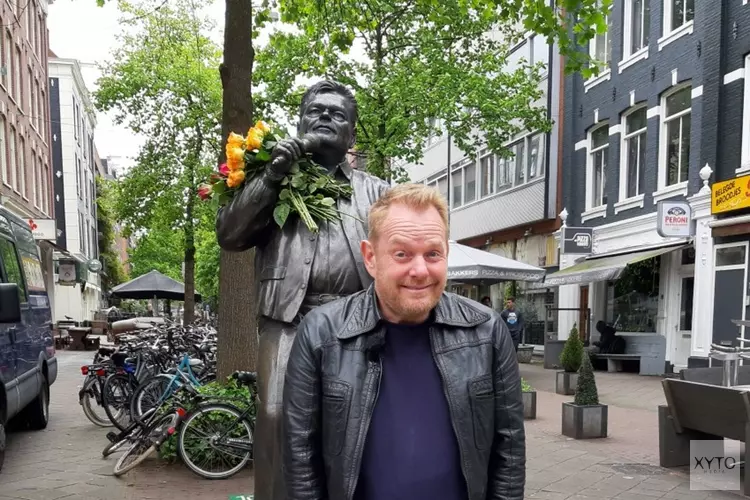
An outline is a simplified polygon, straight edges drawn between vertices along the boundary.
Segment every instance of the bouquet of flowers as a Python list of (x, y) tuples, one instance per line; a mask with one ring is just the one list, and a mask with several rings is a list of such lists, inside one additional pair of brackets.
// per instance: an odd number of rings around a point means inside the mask
[[(342, 197), (349, 198), (352, 192), (351, 186), (333, 179), (324, 168), (313, 162), (308, 155), (298, 161), (281, 181), (282, 188), (274, 210), (273, 217), (278, 226), (282, 229), (291, 214), (297, 214), (311, 232), (319, 232), (318, 222), (340, 220), (341, 213), (335, 208), (337, 199)], [(198, 192), (199, 197), (204, 200), (212, 199), (220, 206), (226, 205), (244, 185), (246, 181), (262, 173), (271, 160), (273, 151), (279, 140), (286, 136), (283, 130), (274, 128), (262, 120), (249, 129), (246, 137), (231, 131), (226, 144), (226, 153), (227, 161), (211, 174), (208, 181), (200, 186)]]

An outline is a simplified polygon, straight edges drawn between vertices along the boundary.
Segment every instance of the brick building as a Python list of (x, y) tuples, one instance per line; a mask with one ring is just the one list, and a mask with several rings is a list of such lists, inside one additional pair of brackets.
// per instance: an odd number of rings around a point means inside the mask
[[(736, 343), (735, 337), (745, 334), (731, 320), (745, 319), (748, 308), (748, 244), (750, 229), (741, 217), (719, 223), (711, 208), (711, 182), (750, 173), (750, 89), (745, 86), (745, 68), (750, 60), (750, 39), (745, 28), (750, 22), (750, 4), (728, 0), (701, 2), (690, 0), (615, 0), (609, 18), (610, 30), (591, 43), (588, 50), (607, 65), (605, 72), (587, 82), (579, 75), (568, 76), (565, 81), (563, 135), (563, 201), (567, 226), (593, 228), (593, 248), (588, 256), (561, 255), (560, 273), (545, 277), (546, 285), (559, 286), (560, 306), (590, 312), (592, 325), (601, 320), (616, 325), (617, 331), (661, 335), (665, 340), (666, 369), (706, 364), (711, 342)], [(661, 202), (688, 213), (687, 233), (675, 236), (658, 229), (667, 219), (657, 211)], [(566, 339), (571, 326), (583, 319), (584, 313), (560, 312), (558, 339)]]
[[(7, 0), (0, 3), (0, 133), (0, 204), (24, 219), (33, 219), (40, 222), (39, 226), (48, 227), (42, 221), (50, 222), (54, 215), (52, 197), (50, 137), (47, 76), (48, 31), (47, 26), (48, 4), (47, 0)], [(42, 268), (50, 290), (53, 278), (52, 257), (54, 243), (40, 239), (39, 244), (42, 260)], [(47, 234), (48, 238), (54, 239), (54, 234)]]

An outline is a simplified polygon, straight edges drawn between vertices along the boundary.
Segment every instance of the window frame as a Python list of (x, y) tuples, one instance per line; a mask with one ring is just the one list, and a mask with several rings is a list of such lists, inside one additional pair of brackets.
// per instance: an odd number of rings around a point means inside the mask
[[(636, 199), (645, 195), (645, 192), (639, 192), (640, 178), (641, 172), (644, 166), (640, 166), (637, 177), (636, 194), (632, 196), (628, 196), (628, 173), (630, 166), (628, 161), (629, 157), (628, 151), (628, 141), (640, 135), (645, 135), (646, 151), (648, 147), (648, 106), (647, 102), (634, 105), (630, 108), (622, 115), (621, 126), (621, 133), (620, 150), (621, 154), (620, 163), (620, 177), (619, 200), (622, 201)], [(629, 118), (635, 113), (646, 109), (646, 125), (642, 128), (632, 133), (628, 134), (627, 123)]]
[[(586, 198), (585, 203), (587, 211), (606, 209), (610, 201), (606, 197), (606, 180), (607, 178), (606, 171), (609, 164), (610, 140), (609, 129), (609, 122), (605, 120), (591, 127), (587, 133), (586, 184)], [(602, 166), (602, 181), (601, 192), (602, 198), (601, 203), (594, 205), (594, 156), (601, 151), (606, 151), (604, 157), (607, 163)], [(593, 134), (603, 129), (606, 130), (607, 136), (606, 144), (595, 148), (593, 146)]]
[[(651, 37), (650, 28), (650, 13), (648, 23), (644, 22), (646, 7), (648, 6), (649, 13), (651, 0), (642, 0), (643, 6), (641, 13), (641, 46), (636, 50), (632, 49), (634, 33), (632, 29), (633, 23), (633, 3), (639, 0), (625, 0), (624, 4), (623, 41), (623, 60), (627, 60), (638, 56), (644, 51), (648, 52)], [(645, 38), (645, 44), (643, 35), (647, 29), (648, 34)]]
[[(689, 81), (678, 84), (663, 93), (660, 99), (660, 126), (659, 130), (660, 136), (659, 144), (658, 175), (657, 189), (660, 191), (665, 190), (679, 189), (687, 186), (688, 180), (682, 181), (679, 180), (679, 166), (678, 169), (678, 181), (673, 184), (667, 184), (668, 178), (668, 157), (669, 150), (668, 129), (671, 122), (678, 120), (687, 115), (691, 115), (691, 136), (693, 131), (692, 120), (692, 81)], [(667, 117), (667, 99), (675, 94), (684, 90), (688, 90), (690, 94), (690, 105), (687, 110), (683, 110)], [(686, 168), (689, 177), (690, 167), (690, 159), (688, 154), (688, 164)], [(688, 145), (691, 137), (687, 137)], [(682, 141), (680, 141), (680, 149), (682, 146)]]
[(693, 1), (693, 18), (682, 22), (681, 24), (673, 28), (674, 12), (673, 8), (676, 1), (681, 1), (685, 5), (689, 0), (664, 0), (663, 5), (663, 10), (664, 14), (663, 19), (663, 25), (664, 37), (684, 29), (688, 26), (694, 24), (695, 8), (695, 2)]

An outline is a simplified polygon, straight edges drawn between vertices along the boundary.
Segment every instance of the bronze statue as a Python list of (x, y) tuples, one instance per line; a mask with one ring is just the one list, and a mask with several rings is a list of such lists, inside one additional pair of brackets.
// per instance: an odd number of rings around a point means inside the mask
[[(347, 152), (354, 145), (357, 116), (357, 103), (352, 93), (338, 82), (322, 81), (310, 87), (302, 98), (297, 137), (280, 141), (268, 166), (263, 174), (248, 181), (228, 205), (218, 212), (216, 228), (219, 245), (227, 251), (242, 251), (256, 247), (256, 275), (260, 283), (259, 296), (258, 411), (255, 433), (254, 461), (255, 467), (255, 498), (259, 500), (282, 500), (287, 497), (281, 467), (281, 412), (284, 378), (287, 361), (299, 321), (311, 308), (367, 288), (372, 281), (364, 266), (359, 245), (369, 232), (366, 224), (369, 208), (389, 186), (387, 182), (351, 167), (346, 159)], [(281, 189), (280, 181), (304, 153), (311, 153), (314, 161), (327, 169), (332, 176), (350, 184), (354, 190), (351, 199), (339, 199), (337, 209), (344, 214), (341, 221), (320, 224), (319, 233), (311, 233), (299, 218), (288, 221), (281, 230), (273, 220), (273, 210)]]

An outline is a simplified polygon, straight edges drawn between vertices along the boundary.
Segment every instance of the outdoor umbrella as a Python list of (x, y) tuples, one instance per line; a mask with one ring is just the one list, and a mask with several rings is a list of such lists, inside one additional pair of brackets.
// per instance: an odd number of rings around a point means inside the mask
[[(138, 277), (126, 283), (121, 284), (115, 287), (111, 291), (112, 295), (124, 299), (160, 299), (185, 301), (185, 291), (184, 284), (177, 281), (155, 270), (153, 270), (148, 273)], [(201, 296), (196, 291), (195, 296), (196, 301), (201, 301)]]
[(449, 245), (448, 266), (448, 280), (462, 282), (481, 282), (485, 284), (492, 284), (507, 281), (540, 281), (546, 273), (544, 269), (488, 252), (450, 241)]

